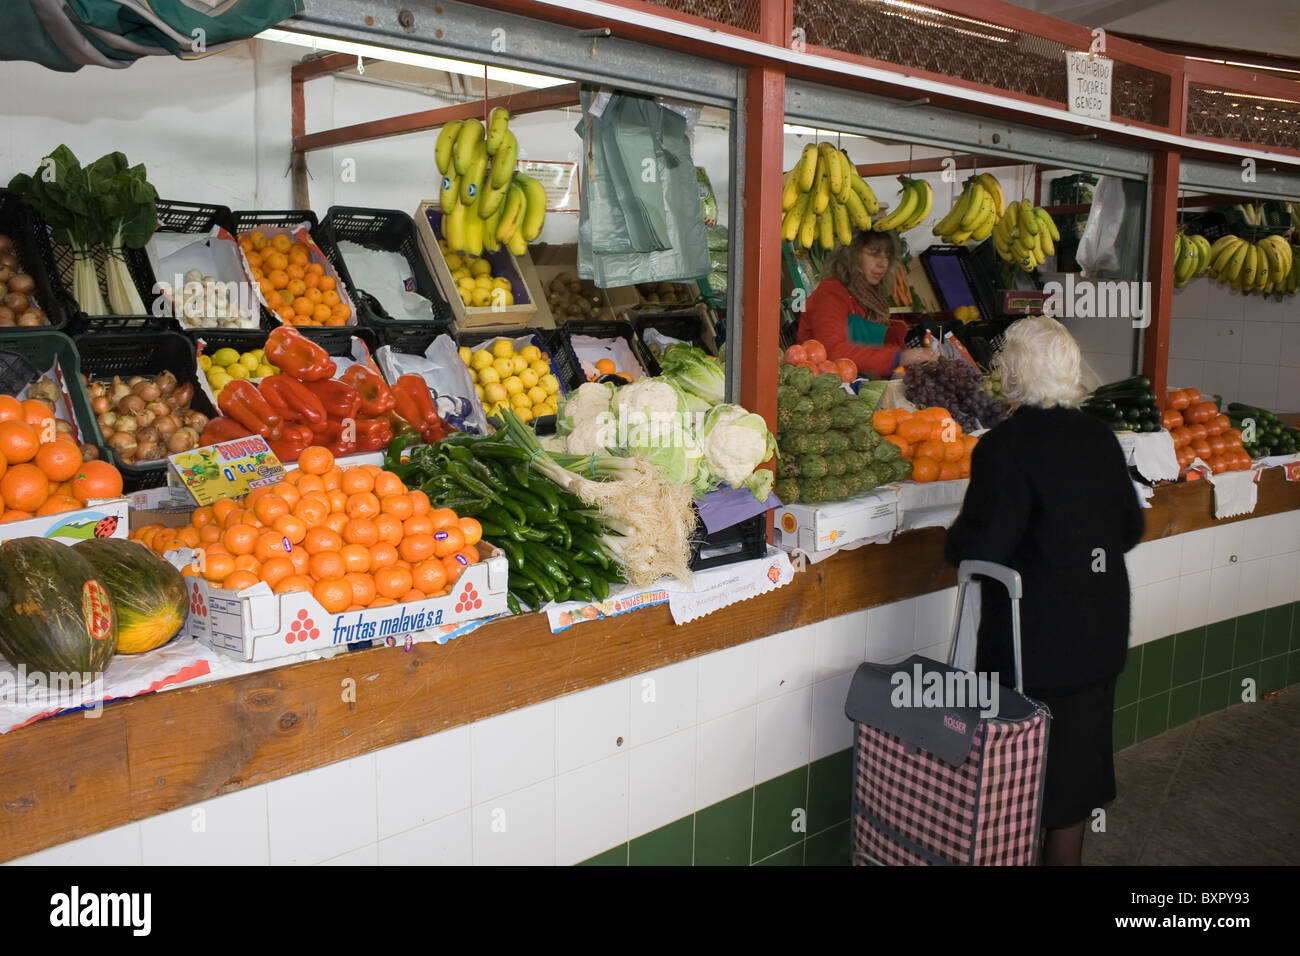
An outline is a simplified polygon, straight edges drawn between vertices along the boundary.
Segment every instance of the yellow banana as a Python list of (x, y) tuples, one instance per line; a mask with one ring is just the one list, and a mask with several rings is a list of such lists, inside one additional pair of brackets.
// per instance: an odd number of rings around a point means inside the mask
[(800, 223), (798, 237), (799, 244), (807, 249), (811, 247), (816, 238), (819, 215), (815, 212), (814, 205), (815, 200), (810, 193), (809, 204)]
[(1022, 199), (1019, 204), (1019, 216), (1021, 229), (1025, 232), (1032, 236), (1037, 236), (1040, 230), (1039, 222), (1034, 212), (1034, 207), (1028, 199)]
[(984, 199), (987, 194), (982, 185), (977, 182), (970, 185), (971, 200), (966, 209), (960, 221), (960, 228), (964, 231), (970, 232), (984, 211)]
[(439, 200), (440, 208), (446, 211), (451, 210), (459, 201), (460, 179), (453, 168), (449, 168), (441, 181)]
[(783, 212), (787, 212), (793, 208), (799, 196), (799, 192), (795, 174), (795, 170), (791, 170), (785, 177), (782, 198), (782, 206)]
[(799, 162), (796, 167), (798, 183), (800, 192), (807, 192), (812, 189), (816, 172), (816, 165), (819, 152), (816, 144), (810, 143), (805, 145)]
[(435, 149), (435, 159), (438, 170), (445, 176), (451, 167), (452, 150), (464, 121), (454, 121), (444, 125), (439, 134)]
[(477, 147), (482, 144), (484, 137), (484, 128), (482, 122), (476, 118), (464, 122), (458, 134), (454, 152), (454, 163), (457, 173), (462, 176), (466, 173), (476, 158)]
[(510, 116), (509, 111), (501, 107), (496, 107), (489, 113), (488, 126), (485, 141), (488, 155), (494, 156), (504, 141)]
[(477, 202), (464, 206), (464, 251), (474, 256), (481, 256), (483, 251), (483, 237), (484, 221), (477, 213)]
[(475, 149), (475, 155), (473, 160), (461, 177), (460, 186), (460, 201), (467, 206), (474, 204), (477, 199), (483, 183), (487, 168), (488, 158), (485, 144), (480, 142)]
[(812, 190), (813, 200), (812, 210), (819, 216), (827, 209), (830, 196), (828, 161), (824, 153), (819, 149), (816, 163), (814, 185)]
[(1034, 207), (1034, 213), (1043, 227), (1048, 233), (1054, 242), (1060, 240), (1060, 233), (1052, 217), (1041, 207)]
[(848, 245), (852, 239), (852, 232), (848, 209), (844, 204), (837, 201), (831, 204), (831, 212), (833, 220), (836, 241), (842, 245)]
[(447, 207), (443, 207), (443, 218), (442, 223), (443, 235), (452, 249), (458, 251), (466, 251), (466, 221), (465, 217), (466, 209), (457, 201), (448, 211)]
[(526, 204), (526, 211), (520, 226), (526, 242), (533, 242), (538, 238), (545, 218), (547, 198), (544, 187), (535, 179), (517, 173), (516, 180), (521, 182), (524, 192)]
[(1231, 268), (1239, 253), (1244, 261), (1244, 253), (1239, 247), (1243, 245), (1243, 240), (1233, 235), (1223, 237), (1223, 244), (1219, 249), (1215, 258), (1211, 265), (1211, 270), (1216, 274), (1226, 274)]
[(985, 172), (976, 177), (976, 181), (992, 196), (996, 213), (1000, 217), (1005, 213), (1005, 198), (999, 182), (992, 174)]
[(831, 210), (827, 208), (818, 216), (818, 239), (823, 249), (829, 251), (834, 249), (836, 244), (834, 223)]
[(953, 232), (959, 224), (972, 197), (972, 192), (968, 188), (960, 195), (947, 215), (932, 228), (932, 235), (939, 237), (946, 237)]
[(927, 180), (917, 180), (914, 188), (920, 192), (921, 198), (918, 207), (908, 219), (902, 229), (907, 230), (914, 228), (922, 223), (931, 212), (933, 205), (933, 190)]
[(872, 228), (871, 216), (857, 192), (851, 191), (845, 204), (854, 228), (861, 230)]
[(525, 197), (521, 187), (512, 182), (507, 188), (507, 194), (497, 232), (497, 239), (502, 242), (508, 242), (517, 231), (522, 220), (525, 204)]
[(986, 192), (985, 204), (986, 208), (986, 213), (977, 223), (971, 234), (972, 241), (981, 242), (989, 237), (997, 221), (996, 209), (994, 201), (991, 196)]
[(872, 189), (852, 165), (850, 164), (852, 171), (850, 182), (851, 187), (861, 200), (869, 216), (875, 216), (879, 209), (879, 202)]
[(528, 241), (524, 238), (523, 229), (518, 229), (506, 244), (509, 252), (515, 256), (522, 256), (528, 252)]
[(846, 202), (848, 194), (852, 191), (852, 177), (855, 173), (846, 154), (837, 149), (833, 151), (836, 161), (840, 167), (842, 184), (840, 191), (836, 195), (837, 200), (842, 203)]
[(901, 226), (914, 212), (920, 200), (918, 193), (914, 190), (911, 181), (905, 181), (900, 177), (902, 184), (898, 205), (896, 209), (874, 224), (873, 228), (879, 231), (891, 231)]
[(502, 142), (498, 148), (497, 154), (493, 159), (491, 173), (491, 185), (495, 188), (503, 188), (512, 180), (515, 170), (518, 148), (518, 142), (513, 132), (507, 130)]
[(830, 193), (837, 196), (842, 192), (845, 185), (842, 167), (838, 158), (840, 152), (828, 143), (822, 143), (820, 147), (821, 153), (826, 164)]
[(809, 202), (809, 193), (805, 192), (799, 195), (794, 206), (785, 214), (782, 227), (783, 241), (794, 241), (798, 235), (802, 219)]

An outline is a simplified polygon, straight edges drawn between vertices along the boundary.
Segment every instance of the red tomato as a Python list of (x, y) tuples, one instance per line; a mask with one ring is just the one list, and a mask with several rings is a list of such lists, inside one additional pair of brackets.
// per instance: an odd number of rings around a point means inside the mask
[(789, 347), (784, 354), (784, 360), (786, 364), (798, 366), (804, 364), (807, 360), (807, 351), (803, 345), (796, 344)]
[(818, 341), (811, 339), (804, 343), (804, 347), (806, 351), (808, 360), (813, 363), (813, 367), (818, 367), (823, 363), (827, 361), (827, 354), (824, 345)]
[(838, 368), (840, 377), (843, 382), (848, 383), (855, 381), (858, 377), (858, 370), (856, 365), (851, 359), (845, 358), (841, 358), (834, 361)]
[(836, 362), (828, 359), (822, 362), (816, 370), (819, 374), (823, 374), (827, 373), (836, 375), (838, 377), (840, 374), (840, 370)]

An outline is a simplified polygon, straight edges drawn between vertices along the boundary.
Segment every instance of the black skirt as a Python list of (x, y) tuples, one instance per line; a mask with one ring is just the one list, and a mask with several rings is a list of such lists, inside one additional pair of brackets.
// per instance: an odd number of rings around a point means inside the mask
[(1051, 692), (1039, 693), (1027, 689), (1027, 695), (1045, 704), (1052, 713), (1046, 768), (1042, 826), (1049, 828), (1067, 827), (1089, 819), (1095, 810), (1116, 798), (1112, 729), (1115, 681), (1111, 681), (1065, 694)]

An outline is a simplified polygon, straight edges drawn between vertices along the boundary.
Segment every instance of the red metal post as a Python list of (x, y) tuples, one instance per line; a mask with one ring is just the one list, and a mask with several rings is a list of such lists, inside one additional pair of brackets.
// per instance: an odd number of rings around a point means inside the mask
[(1142, 363), (1142, 373), (1151, 380), (1154, 393), (1162, 405), (1166, 396), (1174, 274), (1174, 246), (1172, 241), (1177, 228), (1180, 155), (1177, 151), (1160, 151), (1154, 157), (1148, 280), (1152, 291), (1146, 306), (1149, 323), (1144, 332)]

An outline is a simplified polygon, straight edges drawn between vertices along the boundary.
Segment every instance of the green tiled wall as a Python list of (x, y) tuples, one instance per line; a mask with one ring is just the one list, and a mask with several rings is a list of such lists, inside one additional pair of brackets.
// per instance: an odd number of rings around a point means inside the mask
[(1240, 701), (1244, 678), (1254, 679), (1256, 698), (1300, 682), (1300, 601), (1172, 635), (1130, 649), (1125, 670), (1117, 682), (1113, 734), (1116, 751)]
[[(585, 861), (582, 865), (848, 865), (851, 750), (844, 750), (767, 782)], [(1116, 751), (1241, 700), (1241, 679), (1254, 678), (1257, 697), (1300, 682), (1300, 606), (1300, 601), (1178, 634), (1131, 648), (1125, 669), (1116, 684), (1113, 742)]]

